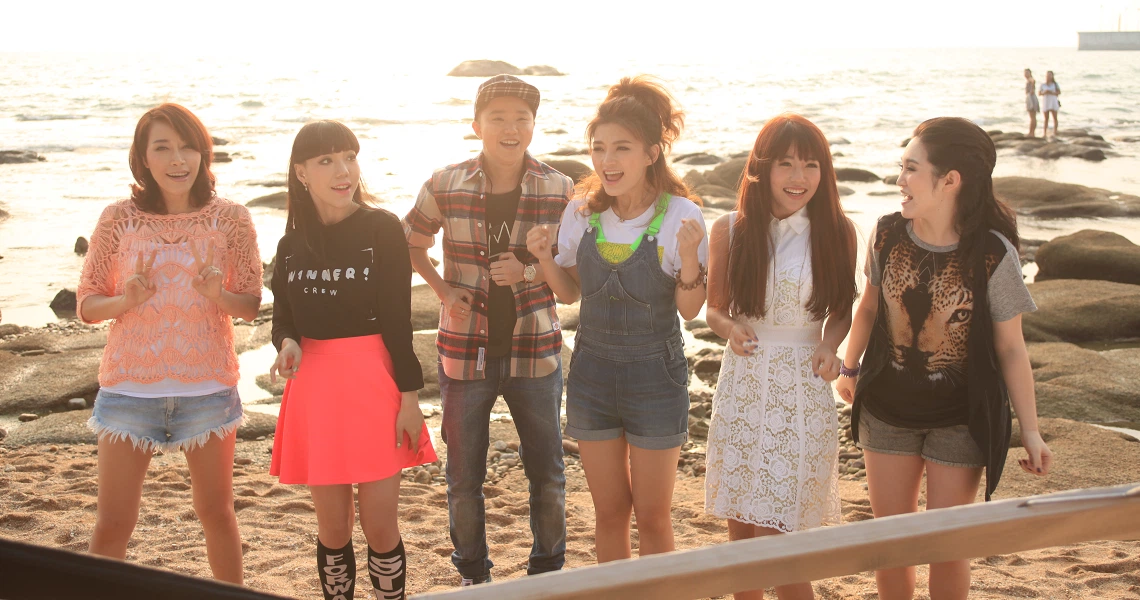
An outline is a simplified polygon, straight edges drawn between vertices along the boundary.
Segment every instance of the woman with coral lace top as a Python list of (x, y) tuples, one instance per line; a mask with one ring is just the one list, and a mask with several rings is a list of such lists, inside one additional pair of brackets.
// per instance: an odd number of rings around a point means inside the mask
[(232, 469), (236, 431), (244, 415), (236, 389), (239, 363), (234, 349), (231, 316), (253, 321), (260, 305), (261, 265), (253, 225), (246, 208), (215, 196), (211, 137), (197, 117), (180, 105), (164, 104), (145, 113), (136, 126), (129, 162), (135, 181), (130, 199), (108, 205), (99, 219), (82, 272), (78, 293), (78, 317), (88, 323), (112, 320), (99, 374), (100, 388), (89, 425), (98, 433), (98, 509), (90, 553), (123, 559), (137, 519), (144, 479), (153, 450), (184, 451), (193, 484), (193, 507), (204, 528), (208, 560), (215, 579), (241, 584), (243, 577), (241, 543), (233, 506)]

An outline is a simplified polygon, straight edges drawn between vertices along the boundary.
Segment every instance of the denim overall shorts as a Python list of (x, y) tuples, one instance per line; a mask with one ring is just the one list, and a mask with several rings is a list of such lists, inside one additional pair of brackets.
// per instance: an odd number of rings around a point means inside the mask
[(593, 216), (576, 253), (582, 295), (579, 326), (567, 382), (567, 434), (581, 441), (604, 441), (625, 436), (627, 443), (640, 448), (654, 450), (680, 447), (688, 437), (688, 372), (675, 299), (676, 280), (662, 272), (658, 249), (658, 233), (670, 196), (665, 196), (651, 225), (636, 244), (632, 256), (614, 265), (603, 258), (597, 245), (605, 241), (597, 214)]

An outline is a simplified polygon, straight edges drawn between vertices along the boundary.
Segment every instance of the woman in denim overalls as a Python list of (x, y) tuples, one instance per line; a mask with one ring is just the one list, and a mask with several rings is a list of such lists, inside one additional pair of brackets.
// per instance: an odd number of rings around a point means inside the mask
[(552, 259), (553, 227), (535, 227), (528, 236), (528, 249), (538, 258), (551, 288), (563, 302), (582, 298), (581, 315), (567, 386), (567, 433), (577, 439), (596, 514), (596, 552), (599, 563), (631, 556), (630, 513), (636, 510), (641, 556), (674, 550), (670, 510), (679, 450), (688, 436), (688, 369), (681, 337), (678, 310), (686, 320), (697, 316), (705, 300), (705, 277), (708, 252), (701, 209), (688, 198), (689, 190), (668, 166), (665, 156), (684, 123), (669, 94), (656, 82), (640, 77), (614, 85), (588, 128), (596, 174), (580, 184), (580, 196), (566, 208), (558, 233), (558, 257)]

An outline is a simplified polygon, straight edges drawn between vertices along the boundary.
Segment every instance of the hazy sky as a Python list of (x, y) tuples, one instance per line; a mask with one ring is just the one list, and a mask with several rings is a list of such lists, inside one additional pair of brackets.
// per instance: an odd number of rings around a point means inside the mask
[(471, 58), (493, 58), (528, 64), (574, 59), (604, 60), (611, 55), (626, 61), (641, 54), (667, 61), (693, 56), (758, 55), (775, 51), (795, 52), (798, 48), (1018, 47), (1077, 46), (1076, 31), (1116, 29), (1118, 15), (1123, 15), (1124, 29), (1140, 29), (1140, 1), (1110, 0), (881, 0), (693, 1), (550, 0), (400, 0), (396, 1), (312, 0), (305, 2), (256, 2), (240, 0), (146, 1), (112, 0), (58, 5), (23, 2), (5, 3), (0, 51), (138, 51), (168, 54), (274, 54), (284, 60), (299, 54), (322, 54), (334, 61), (341, 52), (390, 53), (401, 60), (448, 64)]

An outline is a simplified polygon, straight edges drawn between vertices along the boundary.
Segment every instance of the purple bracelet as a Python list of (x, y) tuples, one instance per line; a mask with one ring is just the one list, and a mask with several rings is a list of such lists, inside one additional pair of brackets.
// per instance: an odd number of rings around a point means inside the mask
[(850, 369), (846, 367), (844, 363), (841, 361), (840, 371), (840, 375), (846, 377), (850, 378), (854, 378), (858, 376), (861, 368), (861, 364), (857, 364), (856, 367)]

